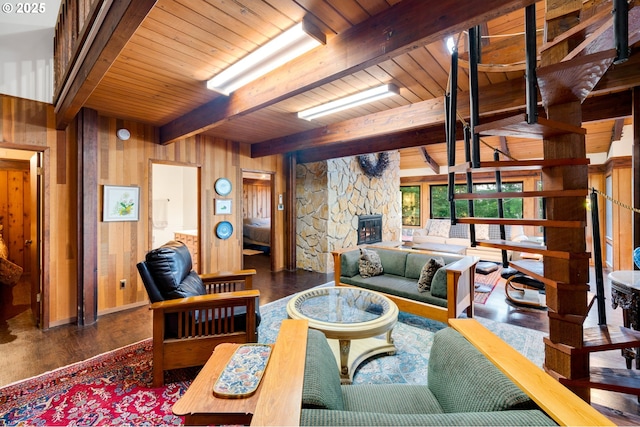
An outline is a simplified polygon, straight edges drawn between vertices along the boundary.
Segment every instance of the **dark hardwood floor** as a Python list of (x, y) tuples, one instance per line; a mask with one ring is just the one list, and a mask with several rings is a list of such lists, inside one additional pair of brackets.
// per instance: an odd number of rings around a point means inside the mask
[[(24, 280), (12, 288), (0, 284), (0, 353), (4, 368), (0, 372), (0, 387), (30, 377), (151, 337), (151, 314), (146, 305), (140, 307), (101, 316), (95, 324), (81, 328), (74, 325), (59, 326), (43, 331), (35, 328), (29, 303), (28, 284)], [(245, 256), (244, 268), (255, 268), (259, 272), (254, 279), (254, 287), (261, 292), (260, 303), (264, 304), (332, 280), (334, 276), (300, 270), (273, 273), (269, 271), (269, 257), (265, 255)], [(546, 311), (512, 306), (505, 302), (503, 280), (494, 290), (485, 304), (476, 304), (475, 315), (497, 321), (547, 332), (548, 324)], [(640, 425), (640, 407), (636, 396), (592, 390), (592, 405), (619, 425)], [(625, 362), (619, 351), (610, 351), (591, 356), (591, 365), (624, 368)], [(607, 302), (607, 324), (622, 325), (622, 313), (620, 309), (613, 310)], [(594, 307), (586, 322), (586, 326), (597, 326), (597, 315)], [(605, 295), (610, 295), (609, 284), (605, 283)]]

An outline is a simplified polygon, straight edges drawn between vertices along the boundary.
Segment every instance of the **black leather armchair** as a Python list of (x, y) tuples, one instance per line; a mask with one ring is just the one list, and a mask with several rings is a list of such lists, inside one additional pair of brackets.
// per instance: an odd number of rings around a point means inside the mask
[(164, 370), (203, 365), (211, 355), (216, 345), (224, 342), (239, 343), (256, 342), (258, 337), (257, 330), (260, 321), (259, 310), (259, 290), (252, 290), (252, 280), (255, 270), (249, 270), (201, 275), (192, 270), (191, 256), (186, 246), (182, 242), (172, 241), (147, 253), (145, 261), (136, 264), (150, 299), (153, 312), (153, 386), (157, 387), (164, 384)]

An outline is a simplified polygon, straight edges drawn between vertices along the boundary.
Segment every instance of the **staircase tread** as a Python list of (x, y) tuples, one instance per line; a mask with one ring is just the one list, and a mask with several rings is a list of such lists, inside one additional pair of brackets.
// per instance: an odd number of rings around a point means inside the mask
[(574, 133), (584, 135), (586, 134), (586, 129), (565, 123), (552, 120), (541, 117), (537, 117), (537, 123), (531, 124), (527, 122), (526, 114), (519, 114), (513, 116), (476, 126), (473, 130), (481, 135), (502, 136), (508, 137), (508, 136), (537, 139), (550, 137), (563, 134)]
[(563, 385), (594, 388), (636, 395), (640, 395), (640, 371), (622, 368), (596, 367), (590, 367), (590, 373), (589, 377), (571, 379), (561, 378), (560, 381)]
[(585, 221), (556, 220), (533, 218), (492, 218), (470, 217), (456, 219), (457, 223), (468, 224), (513, 225), (528, 225), (553, 227), (576, 228), (583, 228), (587, 226)]
[(543, 106), (562, 104), (573, 101), (584, 101), (614, 61), (617, 55), (616, 48), (577, 57), (536, 69), (538, 85), (543, 101)]
[(537, 260), (527, 259), (519, 259), (521, 260), (510, 261), (509, 266), (520, 272), (532, 277), (548, 286), (557, 287), (559, 282), (544, 276), (544, 266), (543, 262)]
[(454, 194), (454, 199), (459, 200), (490, 199), (522, 198), (533, 197), (586, 197), (588, 194), (588, 189), (567, 190), (551, 190), (512, 192), (477, 193), (458, 193)]
[(606, 21), (611, 19), (611, 9), (602, 9), (602, 10), (559, 35), (552, 40), (541, 45), (539, 51), (541, 53), (567, 40), (572, 37), (578, 37), (585, 40), (589, 35), (594, 33), (595, 30), (604, 24), (609, 25)]
[(476, 172), (489, 172), (513, 170), (517, 171), (530, 170), (539, 170), (545, 167), (589, 165), (590, 161), (588, 158), (566, 158), (564, 159), (537, 159), (533, 160), (507, 161), (488, 161), (480, 162), (479, 168), (473, 168), (471, 162), (467, 162), (449, 167), (449, 172), (457, 173)]
[(605, 325), (600, 326), (585, 328), (583, 334), (583, 340), (584, 348), (577, 351), (593, 352), (634, 347), (640, 347), (640, 331), (636, 331), (632, 329), (621, 326)]
[(524, 241), (520, 242), (507, 240), (492, 239), (490, 240), (477, 240), (476, 245), (483, 247), (491, 247), (501, 249), (533, 253), (554, 258), (567, 259), (574, 259), (589, 258), (591, 253), (587, 252), (574, 253), (560, 250), (549, 250), (546, 246), (531, 242)]

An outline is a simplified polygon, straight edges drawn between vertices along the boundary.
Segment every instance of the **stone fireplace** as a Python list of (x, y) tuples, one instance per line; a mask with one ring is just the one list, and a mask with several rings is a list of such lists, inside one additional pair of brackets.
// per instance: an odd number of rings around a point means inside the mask
[(389, 151), (389, 165), (380, 178), (367, 176), (363, 171), (356, 156), (346, 157), (324, 161), (298, 164), (296, 168), (296, 212), (297, 218), (296, 255), (298, 268), (324, 273), (333, 273), (333, 261), (331, 253), (335, 249), (354, 247), (359, 244), (359, 218), (372, 215), (381, 215), (381, 241), (401, 241), (402, 224), (399, 163), (400, 156), (398, 151)]

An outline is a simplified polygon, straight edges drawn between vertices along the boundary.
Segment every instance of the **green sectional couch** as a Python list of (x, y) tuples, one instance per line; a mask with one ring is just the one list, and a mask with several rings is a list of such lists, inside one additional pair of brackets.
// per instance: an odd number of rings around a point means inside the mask
[(388, 384), (356, 385), (341, 385), (337, 364), (324, 335), (316, 330), (309, 330), (306, 356), (300, 425), (317, 426), (351, 426), (458, 425), (529, 425), (557, 425), (554, 421), (538, 408), (535, 402), (508, 378), (459, 333), (450, 327), (435, 333), (429, 360), (427, 377), (428, 385)]
[[(447, 323), (447, 319), (457, 317), (464, 311), (468, 317), (473, 317), (473, 299), (475, 266), (478, 261), (475, 257), (411, 250), (370, 246), (368, 249), (375, 251), (379, 255), (383, 269), (383, 274), (371, 277), (363, 277), (359, 272), (360, 248), (343, 249), (333, 252), (334, 260), (335, 282), (337, 286), (355, 286), (383, 293), (397, 304), (400, 310)], [(433, 257), (442, 258), (446, 264), (435, 272), (430, 291), (422, 292), (418, 291), (418, 282), (423, 266)]]

